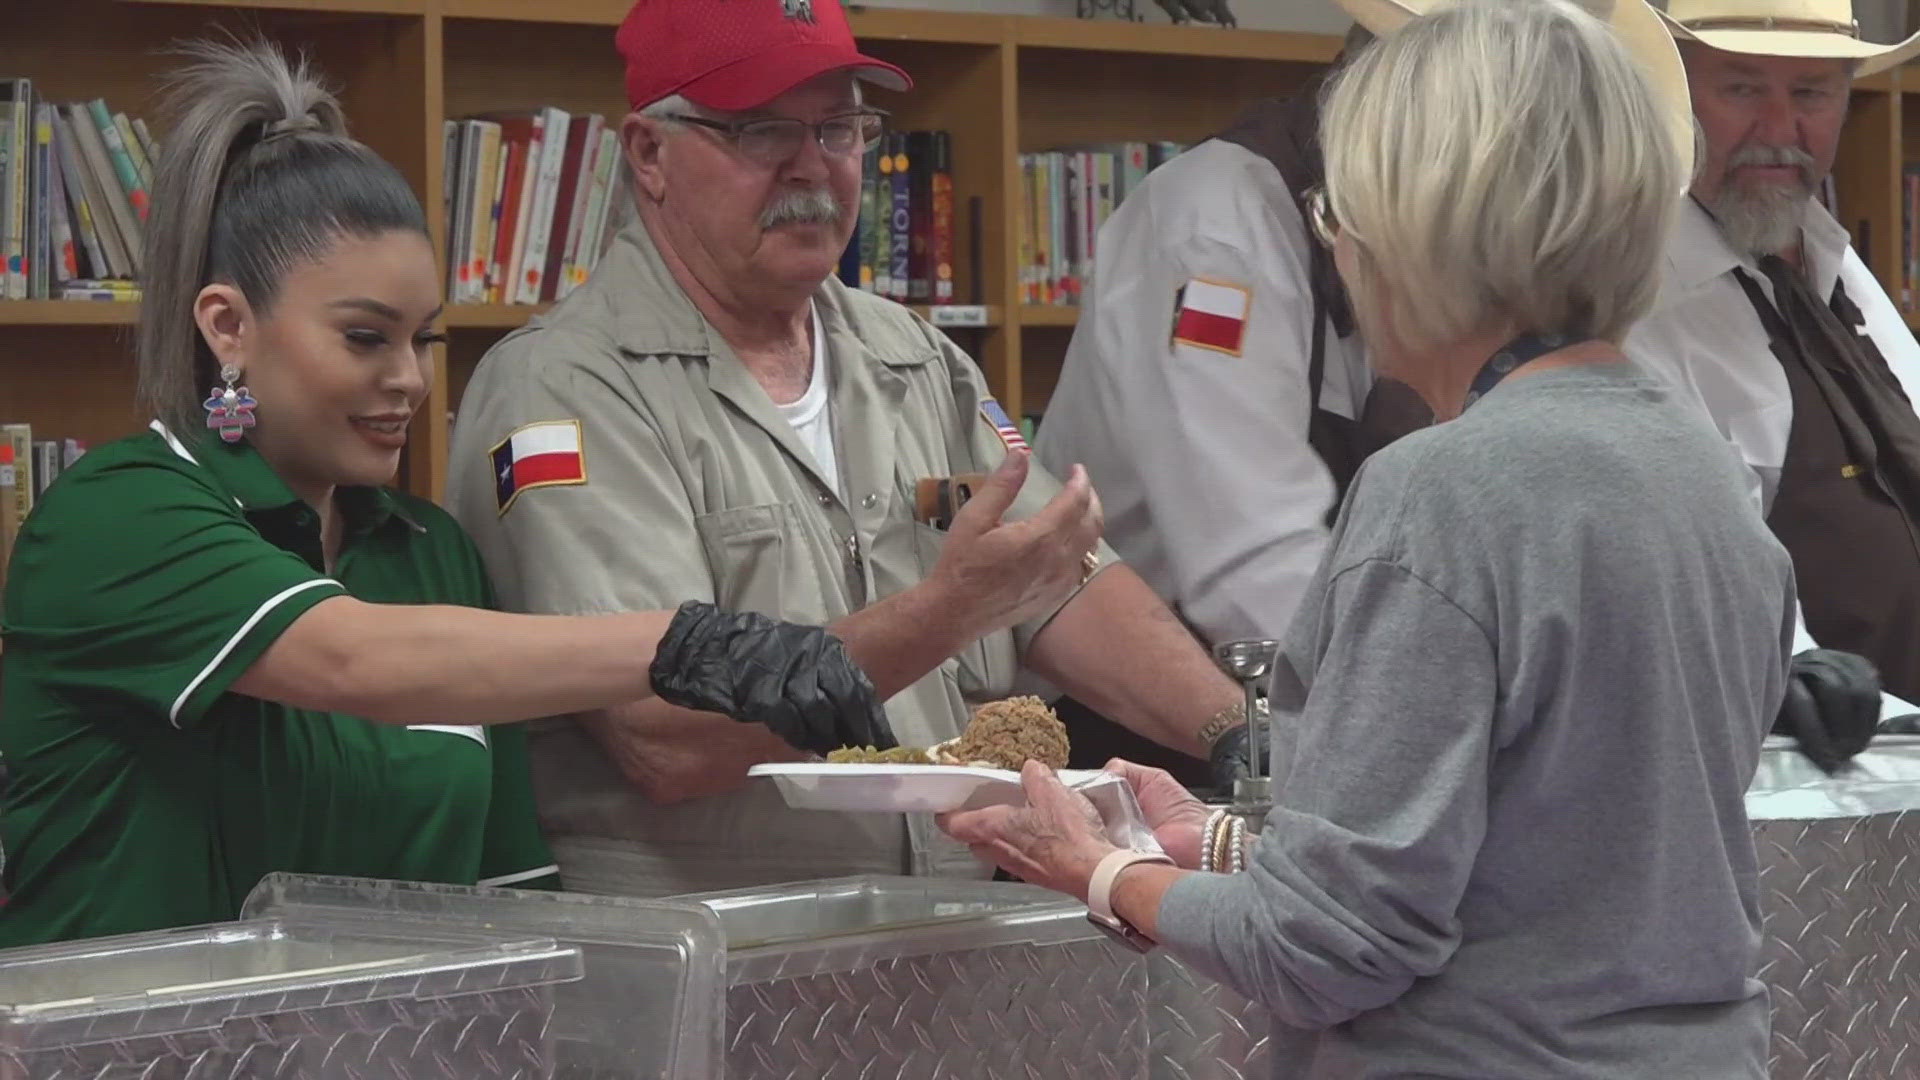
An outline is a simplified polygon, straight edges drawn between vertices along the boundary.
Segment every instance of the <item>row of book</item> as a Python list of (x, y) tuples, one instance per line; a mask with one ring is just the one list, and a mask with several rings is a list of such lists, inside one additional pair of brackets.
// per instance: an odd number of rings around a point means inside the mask
[(956, 241), (951, 138), (946, 130), (885, 131), (863, 160), (859, 221), (840, 265), (840, 278), (849, 285), (902, 303), (947, 304), (956, 303), (955, 264)]
[(86, 450), (85, 444), (77, 439), (35, 439), (31, 425), (24, 423), (0, 423), (0, 581), (4, 581), (4, 567), (16, 536), (39, 498), (64, 469), (71, 466)]
[(1092, 271), (1098, 231), (1115, 209), (1150, 172), (1186, 149), (1183, 144), (1162, 141), (1125, 143), (1020, 154), (1021, 180), (1020, 302), (1027, 304), (1075, 305), (1080, 301), (1083, 282)]
[(0, 261), (0, 299), (138, 299), (134, 283), (142, 267), (141, 236), (157, 147), (143, 120), (108, 110), (103, 99), (63, 104), (40, 99), (29, 79), (0, 79)]
[(447, 298), (456, 303), (530, 304), (556, 300), (584, 281), (599, 258), (623, 191), (617, 125), (608, 125), (601, 113), (578, 115), (551, 106), (524, 113), (488, 115), (444, 122), (445, 204), (448, 209)]

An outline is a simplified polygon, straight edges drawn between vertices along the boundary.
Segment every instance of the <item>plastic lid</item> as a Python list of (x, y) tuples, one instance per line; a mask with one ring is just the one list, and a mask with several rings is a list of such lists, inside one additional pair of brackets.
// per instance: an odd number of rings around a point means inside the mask
[(579, 950), (541, 938), (498, 934), (395, 932), (362, 921), (272, 918), (102, 938), (0, 952), (0, 1048), (42, 1048), (209, 1029), (236, 1018), (301, 1012), (312, 1008), (398, 999), (431, 999), (578, 980), (583, 970)]
[(275, 873), (264, 878), (245, 901), (243, 915), (376, 917), (387, 927), (410, 923), (435, 932), (463, 928), (546, 937), (582, 949), (586, 978), (556, 990), (552, 1026), (560, 1075), (618, 1075), (680, 1080), (709, 1080), (723, 1071), (725, 943), (718, 917), (702, 905), (610, 896)]

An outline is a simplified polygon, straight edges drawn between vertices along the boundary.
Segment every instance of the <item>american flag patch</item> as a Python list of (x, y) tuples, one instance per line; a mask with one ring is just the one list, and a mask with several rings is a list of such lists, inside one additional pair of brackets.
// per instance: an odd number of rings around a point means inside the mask
[(1028, 444), (1019, 429), (996, 399), (990, 397), (981, 400), (979, 408), (982, 414), (1010, 452), (1028, 450)]
[(520, 493), (538, 487), (585, 484), (586, 476), (580, 423), (576, 420), (535, 422), (517, 429), (489, 451), (496, 487), (497, 509), (503, 515)]

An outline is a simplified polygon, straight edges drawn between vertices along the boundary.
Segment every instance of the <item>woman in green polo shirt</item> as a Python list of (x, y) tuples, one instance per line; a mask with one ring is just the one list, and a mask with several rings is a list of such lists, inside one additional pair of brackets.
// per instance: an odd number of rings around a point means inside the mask
[(9, 900), (0, 913), (0, 947), (228, 919), (263, 873), (282, 870), (463, 883), (551, 885), (556, 873), (536, 827), (521, 733), (509, 721), (609, 706), (650, 695), (767, 724), (800, 747), (891, 741), (871, 686), (832, 633), (690, 604), (679, 611), (557, 618), (496, 613), (478, 553), (450, 517), (430, 503), (385, 488), (429, 387), (441, 282), (422, 209), (401, 175), (345, 133), (337, 104), (307, 73), (267, 45), (198, 45), (174, 88), (183, 109), (156, 170), (144, 249), (148, 271), (139, 337), (140, 397), (156, 418), (146, 433), (92, 451), (50, 490), (17, 541), (0, 630), (0, 750), (11, 774), (0, 809)]

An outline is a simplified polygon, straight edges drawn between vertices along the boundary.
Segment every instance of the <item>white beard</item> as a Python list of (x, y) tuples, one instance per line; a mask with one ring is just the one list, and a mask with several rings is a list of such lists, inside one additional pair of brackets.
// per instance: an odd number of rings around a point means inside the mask
[(1707, 206), (1731, 245), (1737, 250), (1758, 257), (1783, 254), (1799, 243), (1811, 195), (1804, 188), (1769, 186), (1750, 191), (1726, 185)]

